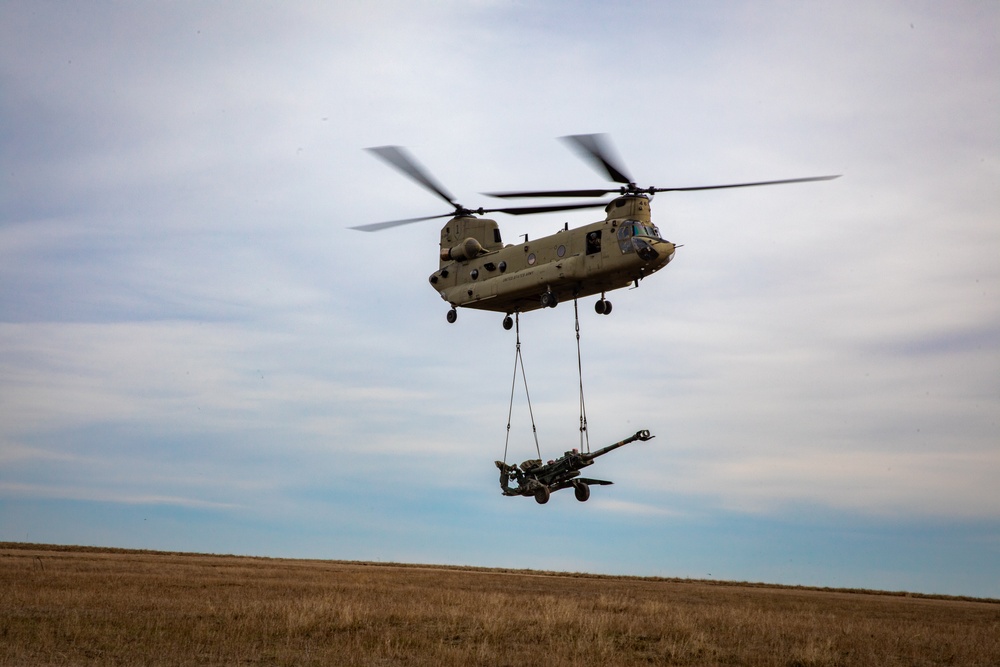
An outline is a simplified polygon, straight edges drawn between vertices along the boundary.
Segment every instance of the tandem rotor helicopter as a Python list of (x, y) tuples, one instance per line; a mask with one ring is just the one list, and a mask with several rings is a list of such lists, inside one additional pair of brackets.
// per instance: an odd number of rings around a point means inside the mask
[[(512, 329), (514, 322), (512, 315), (546, 307), (555, 307), (560, 301), (601, 294), (594, 307), (598, 314), (609, 314), (613, 308), (605, 293), (634, 284), (664, 267), (673, 259), (677, 246), (663, 238), (651, 218), (650, 201), (655, 193), (736, 188), (830, 180), (839, 176), (822, 176), (732, 184), (685, 187), (639, 187), (615, 155), (603, 134), (584, 134), (562, 137), (587, 161), (620, 187), (595, 189), (484, 193), (497, 198), (555, 198), (616, 196), (613, 200), (531, 206), (468, 209), (463, 206), (400, 146), (384, 146), (367, 149), (454, 208), (450, 213), (362, 225), (351, 228), (369, 232), (432, 219), (449, 218), (440, 233), (439, 269), (429, 276), (429, 283), (451, 307), (446, 316), (450, 323), (457, 321), (457, 308), (464, 307), (505, 313), (504, 328)], [(504, 244), (496, 221), (478, 216), (490, 213), (520, 215), (604, 207), (605, 219), (571, 229), (568, 225), (554, 234), (518, 244)]]
[[(454, 324), (459, 306), (504, 313), (504, 329), (518, 328), (504, 458), (496, 461), (502, 495), (533, 497), (539, 505), (547, 503), (552, 492), (573, 487), (576, 498), (582, 502), (589, 499), (591, 485), (610, 485), (611, 481), (581, 477), (581, 472), (599, 457), (635, 441), (647, 441), (655, 437), (643, 429), (618, 443), (590, 452), (580, 346), (578, 298), (601, 294), (594, 307), (598, 314), (610, 314), (612, 306), (605, 293), (634, 284), (670, 263), (678, 246), (664, 239), (651, 219), (650, 200), (658, 192), (707, 190), (831, 180), (839, 176), (823, 176), (709, 186), (640, 188), (615, 157), (604, 135), (587, 134), (563, 137), (573, 149), (619, 186), (599, 189), (485, 193), (497, 198), (592, 198), (615, 193), (612, 200), (530, 206), (466, 209), (400, 146), (385, 146), (368, 149), (373, 153), (449, 204), (454, 210), (444, 214), (355, 226), (353, 230), (376, 231), (427, 220), (450, 217), (441, 230), (439, 266), (428, 281), (451, 307), (446, 318)], [(543, 464), (523, 367), (518, 319), (520, 313), (553, 306), (566, 299), (574, 300), (580, 397), (580, 447)], [(496, 221), (480, 217), (488, 213), (519, 215), (593, 208), (604, 207), (605, 219), (571, 229), (568, 223), (555, 234), (517, 244), (504, 244)], [(538, 457), (517, 465), (506, 463), (516, 380), (520, 367)]]

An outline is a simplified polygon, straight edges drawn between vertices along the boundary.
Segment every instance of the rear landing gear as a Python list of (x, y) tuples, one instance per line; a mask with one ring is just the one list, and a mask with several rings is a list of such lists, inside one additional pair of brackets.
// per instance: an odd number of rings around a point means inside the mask
[(607, 315), (611, 313), (612, 309), (612, 303), (608, 300), (603, 297), (595, 303), (595, 310), (598, 314)]
[(540, 299), (542, 307), (548, 307), (555, 308), (559, 301), (558, 297), (553, 291), (547, 291), (542, 294)]
[(453, 308), (447, 312), (447, 322), (454, 324), (457, 320), (457, 309)]

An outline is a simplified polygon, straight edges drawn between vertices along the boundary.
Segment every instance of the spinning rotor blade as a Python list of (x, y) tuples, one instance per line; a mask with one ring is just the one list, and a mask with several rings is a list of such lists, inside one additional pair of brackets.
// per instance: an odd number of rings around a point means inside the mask
[[(428, 171), (424, 168), (400, 146), (381, 146), (367, 149), (406, 175), (456, 208), (460, 208), (453, 196), (431, 177)], [(409, 221), (398, 221), (404, 224)]]
[(606, 172), (612, 181), (628, 185), (634, 182), (632, 178), (626, 174), (626, 170), (621, 167), (621, 163), (604, 134), (584, 134), (582, 135), (569, 135), (561, 138), (566, 141), (585, 159), (589, 161), (595, 166)]
[(655, 188), (657, 187), (643, 188), (628, 187), (598, 190), (529, 191), (521, 192), (483, 193), (488, 196), (500, 198), (593, 197), (608, 194), (626, 194), (630, 192), (637, 194), (654, 194), (660, 192), (693, 191), (735, 188), (832, 180), (840, 177), (840, 175), (827, 175), (829, 176), (806, 177), (800, 178), (718, 185), (681, 187)]
[(394, 227), (428, 220), (466, 215), (480, 215), (488, 213), (504, 213), (512, 215), (521, 215), (600, 207), (606, 206), (607, 202), (589, 202), (581, 204), (555, 205), (485, 209), (481, 208), (472, 211), (460, 209), (450, 213), (438, 215), (367, 224), (358, 226), (350, 227), (350, 229), (369, 232), (379, 231)]
[(656, 188), (658, 187), (639, 188), (624, 169), (604, 134), (584, 134), (561, 137), (578, 153), (600, 171), (604, 171), (613, 181), (623, 184), (622, 187), (606, 189), (529, 191), (483, 193), (489, 196), (504, 198), (595, 197), (609, 194), (628, 195), (653, 194), (661, 192), (708, 190), (832, 180), (840, 175), (811, 177), (730, 184), (702, 186)]
[(389, 228), (429, 220), (454, 216), (457, 215), (453, 212), (446, 214), (405, 219), (375, 223), (371, 223), (358, 226), (348, 227), (351, 229), (369, 232), (378, 231)]
[[(600, 172), (605, 173), (614, 181), (623, 184), (629, 188), (634, 188), (634, 183), (628, 175), (604, 134), (585, 134), (583, 135), (570, 135), (562, 137), (571, 147)], [(501, 198), (596, 197), (608, 194), (625, 192), (623, 188), (606, 189), (531, 191), (492, 193), (483, 193), (489, 196)]]
[(540, 198), (557, 197), (596, 197), (611, 193), (620, 193), (620, 188), (613, 189), (575, 190), (547, 191), (508, 192), (494, 193), (480, 193), (488, 196), (500, 198), (529, 198), (536, 197)]
[(523, 207), (496, 209), (488, 209), (484, 211), (485, 213), (500, 212), (512, 215), (520, 215), (562, 211), (589, 208), (603, 208), (607, 206), (609, 202), (587, 202), (589, 203), (540, 206), (530, 207)]
[[(382, 146), (369, 148), (371, 152), (424, 187), (440, 197), (455, 208), (449, 213), (354, 226), (349, 229), (372, 232), (423, 221), (442, 218), (479, 215), (496, 212), (518, 215), (600, 207), (606, 206), (606, 202), (590, 202), (579, 204), (569, 204), (488, 209), (468, 209), (458, 204), (450, 194), (403, 148), (398, 146)], [(601, 190), (596, 194), (605, 194)]]
[(832, 180), (840, 177), (840, 175), (830, 175), (826, 176), (808, 177), (799, 178), (734, 184), (702, 186), (663, 188), (650, 188), (639, 191), (651, 194), (658, 192), (685, 191), (690, 191), (720, 189), (747, 187), (770, 185)]

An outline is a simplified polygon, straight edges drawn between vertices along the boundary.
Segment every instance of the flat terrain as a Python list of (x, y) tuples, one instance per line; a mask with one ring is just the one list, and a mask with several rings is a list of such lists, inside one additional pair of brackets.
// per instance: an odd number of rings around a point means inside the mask
[(592, 576), (551, 573), (220, 556), (0, 543), (0, 665), (483, 665), (516, 667), (574, 665), (1000, 665), (1000, 603), (995, 601), (674, 580)]

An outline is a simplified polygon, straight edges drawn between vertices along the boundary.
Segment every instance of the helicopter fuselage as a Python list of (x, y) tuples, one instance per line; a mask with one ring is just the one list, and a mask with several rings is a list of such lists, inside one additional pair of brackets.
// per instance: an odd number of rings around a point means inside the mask
[(659, 270), (673, 259), (676, 245), (663, 239), (650, 218), (649, 199), (643, 195), (624, 195), (608, 203), (605, 220), (573, 228), (566, 227), (554, 234), (515, 245), (503, 245), (496, 221), (466, 215), (453, 218), (442, 228), (440, 266), (429, 278), (431, 285), (452, 308), (464, 307), (508, 313), (524, 312), (556, 304), (562, 300), (604, 293), (633, 284)]
[[(600, 197), (610, 194), (618, 195), (608, 205), (598, 201), (530, 206), (466, 209), (400, 146), (377, 146), (368, 150), (453, 207), (451, 213), (360, 225), (352, 228), (372, 232), (431, 219), (451, 217), (441, 231), (439, 268), (429, 278), (430, 284), (451, 307), (447, 315), (448, 322), (456, 322), (458, 306), (508, 313), (502, 323), (508, 330), (517, 323), (511, 314), (554, 306), (564, 299), (602, 294), (594, 309), (601, 314), (611, 313), (611, 302), (604, 298), (604, 293), (630, 285), (658, 271), (673, 259), (677, 245), (663, 239), (650, 218), (650, 197), (659, 192), (712, 190), (832, 180), (836, 175), (711, 185), (640, 188), (618, 160), (602, 134), (570, 135), (563, 138), (586, 160), (620, 187), (591, 189), (502, 192), (486, 194), (502, 199), (533, 198)], [(522, 215), (603, 207), (606, 212), (605, 220), (570, 229), (568, 224), (555, 234), (516, 245), (504, 245), (496, 221), (477, 217), (491, 212)]]

